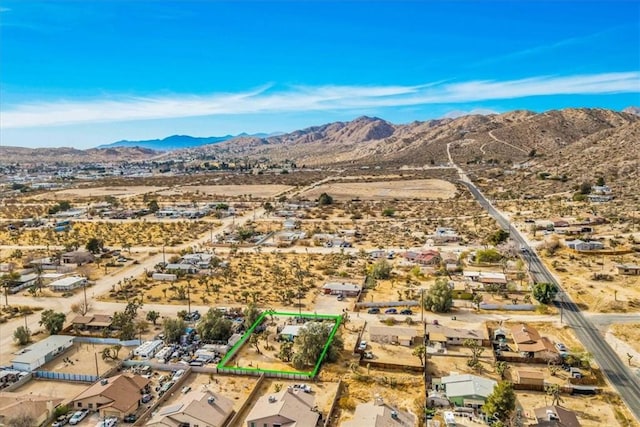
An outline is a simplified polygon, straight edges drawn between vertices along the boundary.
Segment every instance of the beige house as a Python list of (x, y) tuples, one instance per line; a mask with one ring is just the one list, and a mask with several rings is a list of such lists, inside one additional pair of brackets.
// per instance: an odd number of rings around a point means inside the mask
[(526, 370), (523, 369), (515, 371), (515, 377), (516, 383), (521, 384), (525, 384), (539, 386), (544, 386), (544, 374), (538, 371)]
[(121, 418), (137, 410), (140, 404), (140, 400), (142, 396), (148, 389), (150, 380), (136, 374), (126, 373), (98, 381), (77, 396), (71, 401), (70, 406), (73, 410), (88, 409), (91, 411), (98, 411), (101, 417), (116, 417)]
[(320, 413), (315, 410), (315, 398), (310, 394), (306, 393), (300, 389), (290, 387), (274, 394), (260, 397), (250, 412), (246, 420), (246, 427), (316, 427), (320, 418)]
[(341, 424), (344, 427), (414, 427), (416, 424), (416, 417), (411, 413), (399, 410), (387, 404), (381, 398), (377, 398), (372, 402), (360, 404), (356, 407), (354, 415), (352, 419)]
[(383, 343), (387, 344), (392, 343), (397, 343), (404, 346), (410, 346), (416, 342), (418, 338), (424, 336), (418, 329), (405, 327), (381, 326), (371, 326), (369, 329), (369, 334), (371, 342)]
[(60, 398), (54, 398), (47, 396), (34, 395), (30, 394), (21, 396), (11, 392), (0, 392), (0, 426), (10, 425), (11, 421), (23, 417), (30, 417), (33, 421), (33, 425), (40, 425), (53, 415), (54, 409), (64, 400)]
[(529, 357), (555, 361), (559, 360), (560, 356), (553, 344), (547, 337), (541, 337), (537, 330), (533, 327), (520, 324), (511, 328), (511, 332), (518, 351), (523, 357)]
[(180, 400), (171, 405), (162, 407), (157, 411), (151, 420), (147, 422), (146, 426), (159, 427), (178, 427), (187, 425), (205, 427), (220, 427), (225, 426), (234, 412), (233, 407), (233, 401), (217, 393), (205, 389), (200, 391), (190, 391), (182, 396)]
[(532, 427), (580, 427), (581, 425), (575, 413), (559, 406), (545, 406), (547, 407), (536, 408), (534, 411), (537, 422), (536, 424), (531, 424)]
[(452, 328), (438, 324), (426, 324), (426, 330), (429, 335), (429, 340), (432, 342), (439, 342), (445, 345), (464, 345), (465, 340), (469, 339), (482, 346), (490, 346), (490, 343), (488, 333), (486, 329), (479, 329), (475, 330), (458, 328)]

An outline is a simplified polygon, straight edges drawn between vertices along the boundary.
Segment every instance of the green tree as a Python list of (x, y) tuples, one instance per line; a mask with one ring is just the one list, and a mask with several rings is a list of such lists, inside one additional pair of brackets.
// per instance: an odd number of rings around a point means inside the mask
[(425, 348), (424, 344), (419, 344), (421, 345), (416, 346), (412, 352), (412, 356), (413, 355), (419, 358), (422, 367), (424, 364)]
[(157, 200), (154, 199), (149, 201), (147, 206), (150, 212), (153, 213), (154, 213), (160, 210), (159, 204), (158, 204)]
[(558, 290), (556, 286), (551, 283), (543, 282), (541, 283), (537, 283), (533, 286), (532, 291), (533, 297), (538, 301), (543, 304), (548, 304), (554, 299), (556, 295)]
[[(321, 322), (307, 322), (295, 339), (295, 345), (296, 351), (292, 359), (294, 366), (298, 369), (313, 365), (317, 362), (321, 355), (324, 347), (330, 336), (332, 329), (332, 324)], [(344, 347), (343, 341), (340, 336), (336, 334), (329, 346), (325, 355), (325, 361), (330, 362), (336, 361)]]
[(487, 239), (488, 243), (493, 244), (491, 245), (496, 246), (501, 243), (505, 241), (509, 238), (509, 232), (506, 231), (502, 229), (499, 230), (489, 235)]
[(605, 181), (604, 177), (600, 176), (597, 179), (596, 185), (599, 186), (603, 186), (605, 185)]
[(440, 313), (449, 312), (453, 305), (453, 299), (452, 290), (446, 279), (439, 278), (424, 295), (424, 308), (427, 310)]
[(112, 319), (112, 328), (120, 332), (119, 333), (118, 336), (120, 340), (131, 340), (136, 338), (136, 331), (135, 327), (134, 320), (130, 315), (124, 312), (115, 312)]
[(392, 268), (391, 264), (384, 259), (380, 259), (374, 263), (371, 267), (371, 271), (370, 276), (377, 280), (384, 279), (389, 279), (391, 275)]
[(590, 182), (584, 181), (586, 182), (581, 183), (579, 187), (579, 193), (583, 195), (586, 195), (591, 193), (591, 188), (592, 186)]
[(471, 358), (467, 361), (467, 365), (473, 368), (477, 368), (480, 366), (479, 359), (481, 355), (485, 349), (479, 344), (478, 344), (477, 340), (471, 339), (466, 339), (463, 341), (463, 345), (468, 348), (471, 352)]
[(61, 312), (55, 312), (50, 309), (41, 312), (41, 319), (38, 323), (46, 328), (50, 335), (54, 335), (58, 333), (62, 330), (64, 323), (66, 319), (66, 315)]
[(482, 250), (476, 250), (476, 263), (495, 263), (501, 260), (502, 256), (499, 251), (493, 248)]
[(104, 246), (104, 245), (103, 241), (95, 237), (93, 237), (88, 240), (85, 246), (86, 249), (90, 252), (94, 254), (101, 252)]
[(485, 404), (482, 407), (482, 411), (491, 420), (503, 423), (509, 419), (511, 413), (515, 408), (516, 398), (512, 383), (506, 381), (502, 381), (497, 384), (492, 393), (487, 397)]
[(32, 341), (31, 340), (31, 332), (27, 327), (23, 326), (19, 326), (14, 332), (13, 337), (16, 342), (20, 345), (22, 346), (27, 344)]
[(185, 330), (187, 326), (186, 322), (182, 319), (178, 318), (174, 319), (170, 318), (166, 318), (163, 322), (163, 328), (164, 338), (166, 343), (175, 343), (180, 341), (180, 337), (183, 335)]
[(383, 209), (382, 216), (387, 217), (393, 217), (395, 214), (395, 209), (394, 209), (390, 207)]
[(197, 327), (198, 332), (204, 342), (227, 341), (232, 334), (232, 323), (230, 319), (225, 318), (222, 312), (214, 308), (210, 308), (203, 317)]
[(256, 304), (251, 302), (247, 306), (243, 311), (244, 317), (244, 324), (246, 329), (249, 329), (256, 321), (260, 316), (262, 314), (261, 310), (257, 308)]
[(292, 357), (293, 357), (294, 352), (293, 351), (293, 342), (285, 341), (280, 345), (280, 349), (278, 354), (278, 358), (285, 362), (290, 362)]
[(559, 405), (562, 401), (560, 394), (561, 394), (560, 386), (557, 384), (545, 384), (544, 388), (546, 395), (551, 397), (552, 401), (552, 403), (551, 404), (555, 406)]
[(146, 316), (146, 319), (152, 322), (155, 327), (157, 320), (160, 316), (160, 313), (152, 310), (153, 311), (149, 311)]
[(329, 205), (333, 204), (333, 198), (329, 195), (327, 193), (323, 193), (319, 196), (318, 200), (318, 204), (321, 206)]
[(503, 361), (497, 361), (495, 364), (495, 368), (496, 372), (500, 377), (501, 380), (504, 380), (508, 366), (507, 362)]

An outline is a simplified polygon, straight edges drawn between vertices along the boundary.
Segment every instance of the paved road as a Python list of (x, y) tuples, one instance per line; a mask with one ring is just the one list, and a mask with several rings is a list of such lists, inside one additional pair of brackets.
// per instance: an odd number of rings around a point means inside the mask
[(531, 272), (536, 282), (546, 282), (555, 284), (560, 290), (556, 298), (555, 304), (561, 309), (563, 322), (572, 327), (577, 337), (592, 355), (606, 377), (619, 394), (637, 420), (640, 420), (640, 379), (632, 373), (609, 345), (593, 322), (583, 314), (579, 308), (564, 291), (560, 284), (520, 233), (499, 211), (495, 209), (474, 184), (469, 181), (464, 172), (459, 169), (461, 177), (461, 182), (468, 187), (472, 194), (480, 204), (484, 208), (492, 215), (503, 229), (510, 232), (511, 237), (522, 249), (525, 260), (529, 263)]

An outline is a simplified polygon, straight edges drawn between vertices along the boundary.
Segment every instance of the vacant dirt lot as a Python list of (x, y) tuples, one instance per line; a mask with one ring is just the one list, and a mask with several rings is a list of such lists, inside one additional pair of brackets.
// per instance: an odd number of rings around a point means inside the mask
[(38, 198), (59, 200), (64, 199), (111, 196), (119, 198), (139, 195), (149, 193), (153, 193), (164, 189), (167, 187), (141, 186), (130, 186), (125, 187), (101, 187), (78, 189), (68, 189), (40, 195)]
[(455, 195), (456, 189), (455, 185), (446, 181), (435, 179), (427, 179), (425, 180), (387, 181), (361, 182), (353, 183), (330, 183), (321, 185), (307, 192), (301, 194), (301, 196), (311, 199), (317, 199), (321, 193), (326, 193), (337, 200), (348, 200), (356, 198), (368, 200), (374, 199), (379, 200), (408, 199), (435, 199), (439, 198), (446, 199), (451, 198)]
[[(62, 355), (43, 366), (42, 369), (47, 371), (79, 374), (96, 375), (96, 360), (97, 360), (99, 375), (103, 374), (116, 366), (116, 362), (112, 361), (104, 361), (101, 356), (102, 351), (112, 346), (106, 345), (83, 343), (74, 343), (70, 349)], [(120, 351), (119, 355), (122, 360), (131, 350), (123, 347)], [(68, 364), (68, 359), (72, 362)]]
[(245, 195), (254, 198), (268, 198), (284, 192), (292, 188), (291, 186), (283, 185), (207, 185), (195, 186), (186, 186), (176, 187), (158, 192), (158, 194), (163, 196), (180, 195), (187, 193), (193, 193), (206, 196), (235, 197)]
[(34, 380), (36, 379), (30, 381), (15, 391), (16, 394), (21, 395), (27, 395), (32, 394), (55, 397), (65, 399), (65, 401), (69, 401), (85, 390), (90, 384), (65, 382), (48, 380)]

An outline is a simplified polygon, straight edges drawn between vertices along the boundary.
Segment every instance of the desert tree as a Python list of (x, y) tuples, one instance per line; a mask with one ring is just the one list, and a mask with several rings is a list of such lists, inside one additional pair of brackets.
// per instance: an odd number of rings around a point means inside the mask
[(503, 425), (509, 419), (511, 414), (515, 408), (516, 400), (513, 384), (507, 381), (500, 381), (494, 388), (492, 393), (487, 398), (484, 405), (482, 407), (482, 412), (491, 420), (493, 420), (492, 425), (495, 425), (498, 421)]
[(150, 320), (155, 327), (157, 321), (160, 316), (160, 313), (157, 311), (152, 310), (147, 313), (146, 318), (149, 322)]
[(420, 360), (421, 366), (424, 366), (424, 361), (425, 353), (426, 349), (424, 344), (420, 344), (415, 347), (412, 352), (412, 355), (417, 357)]
[(49, 308), (48, 310), (44, 310), (41, 314), (41, 319), (39, 323), (42, 327), (43, 325), (50, 335), (54, 335), (60, 332), (63, 328), (64, 323), (66, 319), (66, 315), (61, 312), (55, 312)]
[(27, 344), (32, 341), (31, 340), (31, 331), (25, 326), (20, 326), (14, 331), (13, 336), (14, 340), (20, 345), (22, 346)]
[(446, 279), (439, 278), (436, 281), (424, 295), (423, 302), (425, 309), (434, 312), (442, 313), (450, 311), (453, 305), (453, 296), (451, 288)]

